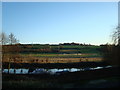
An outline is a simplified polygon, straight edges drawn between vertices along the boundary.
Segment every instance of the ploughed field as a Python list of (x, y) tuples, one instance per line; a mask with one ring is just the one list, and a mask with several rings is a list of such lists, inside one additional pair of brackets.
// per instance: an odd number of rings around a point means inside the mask
[[(26, 44), (19, 44), (21, 45), (8, 46), (4, 46), (2, 47), (6, 49), (2, 49), (5, 50), (5, 55), (4, 53), (5, 58), (3, 58), (3, 62), (20, 63), (66, 63), (83, 62), (97, 62), (102, 61), (101, 48), (100, 46), (89, 46), (73, 45), (48, 45), (32, 44), (34, 45), (30, 44), (24, 45)], [(11, 48), (11, 52), (10, 50)]]

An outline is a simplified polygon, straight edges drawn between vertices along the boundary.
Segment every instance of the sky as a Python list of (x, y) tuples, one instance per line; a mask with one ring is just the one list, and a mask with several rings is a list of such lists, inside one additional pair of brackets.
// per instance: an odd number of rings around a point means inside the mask
[(73, 42), (78, 43), (83, 43), (97, 45), (109, 43), (111, 41), (110, 38), (111, 33), (113, 30), (118, 24), (118, 3), (116, 2), (3, 2), (2, 5), (2, 30), (7, 34), (13, 33), (20, 42), (21, 43), (25, 43), (50, 44), (69, 43)]

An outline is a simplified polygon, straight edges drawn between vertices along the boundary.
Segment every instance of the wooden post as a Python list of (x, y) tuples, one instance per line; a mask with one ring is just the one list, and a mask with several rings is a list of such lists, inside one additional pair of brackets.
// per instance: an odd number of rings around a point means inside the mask
[(81, 62), (81, 57), (80, 60), (79, 62)]
[(14, 69), (14, 75), (16, 72), (15, 67)]
[(23, 71), (21, 68), (21, 75)]
[(10, 61), (11, 58), (9, 58), (8, 67), (8, 73), (9, 75), (10, 67), (10, 63), (11, 59)]

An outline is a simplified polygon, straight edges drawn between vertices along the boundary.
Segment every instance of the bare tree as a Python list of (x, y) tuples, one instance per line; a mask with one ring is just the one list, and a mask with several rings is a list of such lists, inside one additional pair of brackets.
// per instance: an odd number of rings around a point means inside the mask
[(114, 44), (119, 45), (120, 45), (120, 25), (118, 25), (118, 26), (114, 32), (112, 36), (112, 41), (113, 39)]
[(12, 44), (10, 45), (15, 44), (19, 42), (16, 38), (12, 32), (9, 36), (9, 44)]
[(5, 33), (3, 31), (0, 35), (0, 44), (2, 45), (6, 45), (8, 43), (8, 39)]
[(107, 45), (103, 47), (103, 52), (104, 50), (103, 55), (105, 62), (109, 63), (108, 64), (120, 66), (120, 25), (117, 26), (119, 27), (116, 27), (114, 32), (112, 36), (112, 39), (114, 43), (112, 44), (114, 45)]

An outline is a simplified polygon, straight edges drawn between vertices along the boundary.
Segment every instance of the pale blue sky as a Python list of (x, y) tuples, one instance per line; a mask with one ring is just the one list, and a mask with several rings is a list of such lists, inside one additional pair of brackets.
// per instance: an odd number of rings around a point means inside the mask
[(18, 2), (18, 3), (11, 2), (5, 3), (5, 1), (2, 5), (2, 21), (3, 31), (7, 34), (11, 33), (12, 32), (20, 41), (20, 43), (38, 43), (42, 44), (53, 43), (53, 44), (62, 43), (67, 42), (65, 43), (71, 42), (93, 44), (97, 45), (102, 44), (104, 44), (110, 41), (110, 38), (111, 30), (117, 26), (118, 22), (118, 3), (116, 2), (66, 2), (57, 2), (44, 2), (46, 3), (41, 2), (37, 2), (35, 3), (31, 2), (22, 3)]

